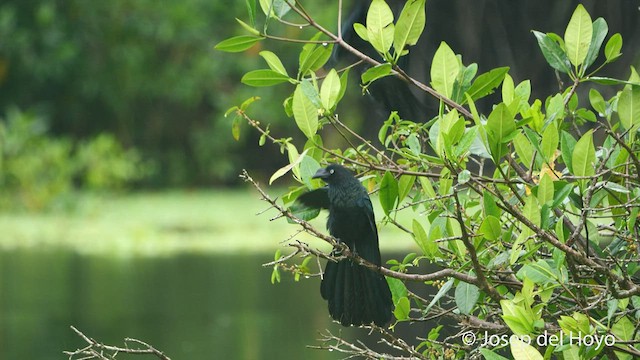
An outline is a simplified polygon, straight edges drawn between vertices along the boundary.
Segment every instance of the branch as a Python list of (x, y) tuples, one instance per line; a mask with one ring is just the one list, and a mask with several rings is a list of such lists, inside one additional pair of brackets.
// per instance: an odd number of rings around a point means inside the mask
[[(77, 356), (79, 360), (87, 360), (91, 359), (108, 360), (115, 359), (119, 353), (123, 353), (137, 355), (153, 355), (157, 358), (163, 360), (170, 360), (170, 358), (163, 353), (152, 346), (142, 341), (131, 338), (124, 338), (125, 347), (121, 347), (103, 344), (89, 337), (73, 326), (70, 326), (71, 330), (75, 332), (82, 340), (88, 344), (86, 347), (78, 349), (74, 351), (64, 351), (63, 353), (69, 356), (70, 360)], [(134, 343), (143, 347), (141, 348), (130, 348), (128, 343)], [(111, 354), (105, 354), (105, 352), (111, 352)]]

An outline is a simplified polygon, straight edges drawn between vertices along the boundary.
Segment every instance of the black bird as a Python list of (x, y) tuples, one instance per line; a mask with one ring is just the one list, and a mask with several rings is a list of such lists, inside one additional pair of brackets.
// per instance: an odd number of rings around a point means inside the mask
[[(352, 252), (374, 264), (381, 266), (378, 236), (372, 204), (366, 190), (348, 169), (336, 164), (332, 164), (318, 170), (313, 177), (322, 179), (328, 186), (301, 195), (297, 201), (308, 207), (329, 209), (327, 227), (331, 235), (347, 245)], [(392, 312), (392, 296), (388, 285), (383, 275), (355, 263), (350, 259), (344, 259), (337, 262), (328, 261), (321, 285), (321, 296), (327, 300), (330, 316), (345, 326), (375, 323), (382, 327), (390, 321)], [(336, 250), (333, 255), (339, 255)]]

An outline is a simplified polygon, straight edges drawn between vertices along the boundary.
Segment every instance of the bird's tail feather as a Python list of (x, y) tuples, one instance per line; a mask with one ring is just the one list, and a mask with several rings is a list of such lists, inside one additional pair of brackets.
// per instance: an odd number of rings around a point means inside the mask
[(339, 321), (344, 325), (360, 325), (374, 323), (379, 326), (383, 326), (388, 323), (391, 317), (392, 300), (390, 291), (384, 276), (354, 263), (349, 259), (344, 259), (337, 262), (328, 262), (325, 271), (324, 277), (321, 284), (321, 296), (328, 301), (329, 312), (333, 319)]

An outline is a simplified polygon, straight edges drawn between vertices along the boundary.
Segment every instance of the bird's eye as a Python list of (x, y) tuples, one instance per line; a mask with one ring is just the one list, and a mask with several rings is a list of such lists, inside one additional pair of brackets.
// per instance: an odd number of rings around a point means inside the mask
[(334, 169), (330, 169), (329, 172), (330, 174), (334, 174), (335, 170)]

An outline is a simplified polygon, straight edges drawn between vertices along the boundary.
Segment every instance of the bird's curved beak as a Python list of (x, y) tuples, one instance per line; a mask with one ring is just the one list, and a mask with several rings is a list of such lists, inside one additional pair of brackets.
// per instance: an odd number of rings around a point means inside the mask
[(329, 171), (325, 168), (321, 168), (311, 177), (315, 179), (316, 178), (325, 179), (330, 175)]

